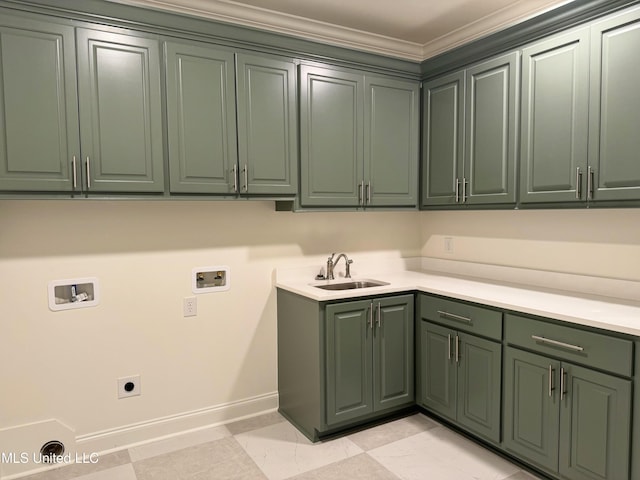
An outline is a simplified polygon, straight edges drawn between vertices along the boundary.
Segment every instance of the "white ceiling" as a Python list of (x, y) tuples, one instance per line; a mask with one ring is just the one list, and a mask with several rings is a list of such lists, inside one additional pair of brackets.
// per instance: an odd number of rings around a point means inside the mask
[(336, 45), (417, 61), (434, 56), (442, 52), (520, 22), (574, 0), (328, 0), (109, 0), (115, 2), (199, 16), (229, 23), (238, 24)]

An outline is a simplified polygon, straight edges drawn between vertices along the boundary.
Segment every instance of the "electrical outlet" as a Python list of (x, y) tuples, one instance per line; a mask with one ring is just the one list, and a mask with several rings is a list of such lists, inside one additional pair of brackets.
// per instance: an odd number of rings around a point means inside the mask
[(197, 316), (197, 297), (185, 297), (183, 301), (183, 317)]
[(452, 254), (454, 246), (453, 245), (453, 237), (444, 237), (444, 252), (447, 253)]
[(132, 375), (134, 376), (122, 377), (117, 379), (118, 391), (117, 389), (119, 399), (135, 396), (141, 395), (141, 382), (140, 375)]

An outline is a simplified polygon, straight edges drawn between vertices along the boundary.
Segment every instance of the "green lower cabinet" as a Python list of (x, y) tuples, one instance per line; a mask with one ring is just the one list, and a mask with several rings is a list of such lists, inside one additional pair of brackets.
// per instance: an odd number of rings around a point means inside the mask
[(504, 382), (505, 386), (504, 433), (504, 446), (508, 451), (554, 475), (573, 480), (629, 480), (631, 399), (631, 381), (507, 346), (505, 354)]
[(327, 385), (326, 403), (327, 411), (327, 424), (333, 424), (354, 419), (373, 411), (372, 367), (373, 355), (373, 332), (369, 325), (371, 301), (356, 301), (352, 302), (329, 305), (326, 312), (326, 363)]
[(327, 305), (326, 312), (325, 362), (326, 366), (326, 421), (329, 426), (361, 418), (372, 413), (409, 405), (414, 402), (413, 295), (356, 301)]
[(457, 423), (461, 426), (495, 443), (500, 443), (500, 429), (502, 348), (500, 343), (463, 333), (428, 322), (421, 321), (420, 330), (421, 353), (420, 362), (420, 401), (423, 406)]
[(277, 296), (278, 322), (278, 380), (279, 412), (312, 441), (316, 441), (325, 436), (356, 425), (379, 419), (394, 413), (415, 408), (414, 373), (415, 358), (414, 353), (414, 295), (410, 294), (343, 301), (332, 303), (319, 302), (278, 288)]

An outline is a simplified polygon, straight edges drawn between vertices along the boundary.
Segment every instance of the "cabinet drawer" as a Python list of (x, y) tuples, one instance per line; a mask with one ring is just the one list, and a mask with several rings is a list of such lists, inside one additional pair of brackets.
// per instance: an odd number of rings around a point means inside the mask
[(499, 340), (502, 340), (502, 313), (488, 308), (470, 305), (453, 300), (444, 299), (427, 295), (421, 295), (420, 302), (420, 314), (422, 319), (433, 321), (452, 328)]
[(565, 326), (511, 314), (506, 314), (505, 319), (505, 337), (509, 344), (520, 346), (530, 350), (573, 362), (593, 367), (629, 377), (632, 376), (633, 346), (632, 341), (578, 329), (570, 326)]

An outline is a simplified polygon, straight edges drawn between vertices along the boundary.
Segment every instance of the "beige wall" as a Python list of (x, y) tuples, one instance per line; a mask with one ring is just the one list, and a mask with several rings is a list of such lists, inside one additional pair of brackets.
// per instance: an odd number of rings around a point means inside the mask
[[(346, 251), (356, 264), (378, 256), (419, 256), (421, 246), (419, 212), (355, 213), (305, 213), (275, 212), (273, 202), (89, 201), (0, 201), (0, 386), (0, 428), (55, 418), (71, 427), (80, 435), (210, 407), (277, 391), (275, 290), (272, 285), (274, 268), (287, 265), (322, 265), (331, 251)], [(58, 312), (48, 310), (47, 285), (50, 280), (98, 276), (103, 297), (98, 307)], [(190, 278), (192, 267), (227, 264), (231, 269), (232, 285), (230, 291), (198, 295), (198, 317), (182, 317), (182, 297), (192, 296)], [(142, 395), (136, 398), (116, 400), (116, 377), (141, 374)]]
[[(614, 210), (584, 210), (304, 213), (275, 212), (272, 202), (30, 201), (0, 201), (0, 385), (0, 429), (55, 418), (83, 435), (268, 394), (277, 391), (276, 362), (276, 313), (273, 268), (290, 265), (322, 265), (331, 251), (346, 251), (357, 264), (385, 256), (405, 257), (419, 255), (636, 280), (640, 280), (640, 209)], [(102, 294), (101, 304), (94, 308), (57, 312), (48, 310), (47, 285), (50, 280), (98, 276)], [(232, 286), (230, 291), (198, 295), (198, 317), (182, 318), (182, 298), (192, 295), (190, 277), (192, 267), (223, 264), (231, 266)], [(124, 400), (116, 399), (116, 378), (133, 374), (142, 375), (142, 396)], [(443, 253), (444, 236), (453, 237), (453, 254)]]
[[(447, 259), (597, 276), (640, 281), (640, 209), (584, 209), (580, 210), (517, 210), (495, 211), (430, 211), (421, 213), (422, 235), (422, 255)], [(453, 253), (444, 252), (444, 237), (451, 237), (453, 241)]]

